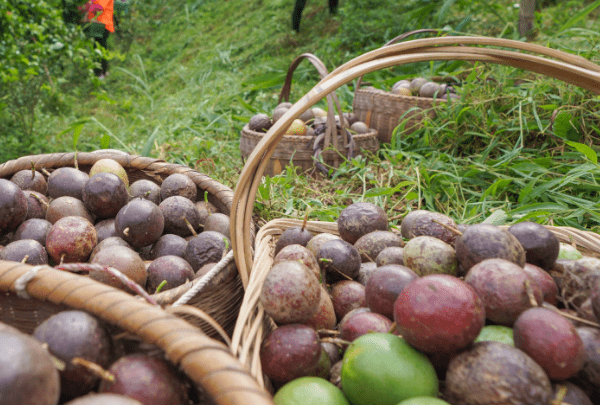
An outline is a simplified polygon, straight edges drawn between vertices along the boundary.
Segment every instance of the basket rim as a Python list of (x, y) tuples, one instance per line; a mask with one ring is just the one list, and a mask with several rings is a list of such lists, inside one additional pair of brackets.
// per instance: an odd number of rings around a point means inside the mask
[(431, 104), (432, 107), (436, 105), (435, 102), (441, 102), (446, 101), (441, 99), (435, 99), (426, 97), (414, 96), (409, 96), (394, 94), (390, 92), (384, 91), (377, 91), (372, 89), (366, 88), (361, 88), (356, 91), (355, 97), (361, 93), (368, 93), (373, 96), (377, 96), (389, 98), (393, 100), (398, 100), (407, 101), (413, 103), (418, 102)]

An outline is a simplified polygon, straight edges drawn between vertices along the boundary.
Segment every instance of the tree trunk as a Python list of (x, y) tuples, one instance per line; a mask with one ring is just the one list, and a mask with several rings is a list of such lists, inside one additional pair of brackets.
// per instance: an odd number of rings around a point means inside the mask
[(531, 38), (533, 31), (534, 27), (535, 7), (535, 0), (520, 0), (519, 26), (519, 32), (520, 36), (527, 36), (527, 38)]

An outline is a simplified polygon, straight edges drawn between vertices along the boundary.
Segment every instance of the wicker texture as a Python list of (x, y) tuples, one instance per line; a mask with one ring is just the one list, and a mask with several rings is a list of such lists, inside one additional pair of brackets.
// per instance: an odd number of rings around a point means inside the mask
[[(268, 237), (273, 238), (282, 228), (264, 226), (257, 237), (254, 256), (250, 228), (256, 193), (268, 160), (291, 122), (309, 108), (339, 87), (370, 72), (398, 65), (436, 60), (454, 60), (477, 61), (507, 65), (553, 77), (600, 94), (600, 67), (580, 57), (537, 45), (516, 41), (495, 38), (458, 36), (450, 37), (417, 39), (387, 46), (362, 55), (344, 64), (325, 77), (302, 98), (290, 108), (288, 112), (273, 125), (249, 157), (240, 175), (233, 198), (237, 204), (232, 208), (231, 226), (234, 254), (246, 291), (232, 340), (232, 351), (249, 367), (256, 378), (262, 381), (257, 348), (262, 340), (262, 334), (268, 326), (262, 320), (264, 312), (257, 303), (258, 288), (271, 259), (272, 241), (262, 241)], [(567, 233), (580, 233), (576, 230), (569, 229)], [(594, 251), (599, 252), (598, 245), (594, 245)], [(593, 240), (597, 241), (596, 235), (591, 235)]]
[[(45, 169), (50, 172), (61, 167), (74, 167), (76, 156), (78, 168), (87, 173), (96, 161), (105, 158), (113, 159), (124, 167), (128, 175), (130, 184), (139, 179), (147, 179), (160, 185), (165, 178), (174, 173), (181, 173), (192, 179), (197, 186), (198, 195), (201, 199), (207, 192), (207, 200), (216, 206), (220, 212), (230, 215), (233, 202), (233, 191), (229, 188), (208, 176), (183, 165), (169, 163), (157, 159), (127, 154), (123, 152), (99, 150), (91, 153), (60, 153), (26, 156), (3, 163), (0, 167), (0, 177), (9, 179), (15, 173), (20, 170), (31, 169), (32, 165), (37, 169)], [(231, 335), (243, 294), (243, 287), (238, 273), (234, 265), (226, 267), (223, 271), (214, 278), (188, 304), (196, 307), (204, 311), (213, 318)], [(173, 303), (200, 280), (196, 279), (178, 287), (153, 295), (154, 299), (161, 305), (165, 306)], [(186, 319), (193, 322), (211, 336), (216, 337), (218, 333), (206, 322), (187, 315), (181, 315)], [(38, 305), (32, 305), (31, 311), (39, 313)]]
[[(122, 291), (90, 279), (46, 266), (36, 268), (29, 265), (6, 261), (0, 261), (0, 293), (11, 297), (10, 304), (5, 300), (0, 308), (2, 312), (12, 311), (19, 313), (21, 304), (27, 307), (34, 305), (42, 306), (49, 304), (59, 307), (86, 311), (104, 321), (140, 338), (147, 343), (155, 345), (163, 350), (169, 360), (183, 371), (191, 380), (200, 385), (217, 405), (239, 405), (246, 404), (269, 405), (273, 404), (268, 393), (260, 387), (236, 358), (232, 356), (227, 346), (207, 336), (198, 329), (180, 318), (169, 314), (160, 308), (149, 304)], [(37, 269), (35, 277), (26, 284), (26, 290), (31, 299), (17, 298), (16, 281)], [(23, 326), (19, 324), (11, 324), (16, 327)]]
[(393, 132), (401, 120), (407, 119), (403, 132), (404, 134), (408, 134), (417, 129), (421, 122), (427, 115), (432, 118), (436, 117), (433, 109), (434, 100), (430, 98), (398, 95), (374, 89), (366, 88), (356, 88), (353, 104), (353, 110), (359, 120), (364, 121), (368, 126), (377, 130), (378, 136), (381, 143), (391, 143)]
[[(271, 176), (281, 173), (290, 162), (295, 166), (299, 167), (302, 172), (314, 169), (315, 159), (314, 143), (317, 137), (288, 135), (284, 135), (267, 161), (264, 174)], [(334, 136), (335, 120), (335, 110), (341, 116), (342, 112), (339, 102), (334, 92), (327, 96), (328, 113), (327, 118), (327, 126), (323, 142), (322, 160), (327, 164), (338, 168), (340, 162), (350, 153), (347, 138), (340, 135)], [(302, 60), (307, 59), (316, 69), (322, 78), (328, 75), (328, 71), (322, 62), (314, 54), (306, 53), (295, 58), (288, 70), (286, 78), (279, 97), (279, 103), (283, 100), (289, 101), (293, 73)], [(240, 148), (242, 156), (247, 159), (266, 134), (250, 130), (246, 124), (241, 131)], [(376, 151), (379, 147), (379, 143), (376, 130), (368, 133), (353, 135), (353, 152), (358, 155), (361, 150)], [(342, 121), (342, 133), (347, 129)]]
[[(401, 120), (406, 120), (403, 133), (408, 134), (417, 129), (421, 122), (426, 116), (435, 118), (434, 100), (430, 98), (398, 95), (379, 90), (367, 88), (361, 88), (362, 76), (356, 81), (353, 111), (359, 119), (371, 127), (377, 130), (380, 143), (390, 143), (394, 130)], [(444, 32), (436, 29), (422, 29), (408, 32), (394, 38), (383, 46), (388, 46), (399, 42), (413, 35), (428, 33), (440, 34)]]

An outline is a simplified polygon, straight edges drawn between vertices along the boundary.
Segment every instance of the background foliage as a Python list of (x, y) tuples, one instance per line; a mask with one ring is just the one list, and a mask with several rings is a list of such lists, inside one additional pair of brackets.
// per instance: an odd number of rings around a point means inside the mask
[[(63, 24), (60, 5), (48, 0), (35, 3), (44, 19), (38, 21), (23, 8), (24, 0), (13, 0), (10, 5), (0, 4), (1, 36), (0, 57), (12, 63), (1, 66), (0, 111), (0, 161), (33, 153), (113, 147), (194, 167), (233, 188), (243, 165), (239, 150), (239, 130), (256, 112), (272, 113), (291, 60), (303, 51), (317, 55), (330, 70), (359, 55), (376, 48), (406, 31), (423, 28), (440, 28), (455, 34), (483, 35), (519, 40), (517, 1), (422, 0), (357, 0), (340, 2), (339, 14), (330, 17), (326, 1), (308, 1), (298, 34), (290, 30), (293, 0), (221, 1), (214, 0), (130, 1), (128, 12), (119, 15), (119, 28), (109, 39), (110, 75), (101, 83), (90, 74), (94, 60), (92, 42), (81, 33), (81, 27)], [(411, 209), (424, 208), (445, 212), (461, 222), (470, 223), (485, 219), (507, 224), (524, 219), (599, 230), (598, 165), (600, 113), (598, 96), (550, 78), (502, 66), (446, 62), (413, 64), (371, 73), (364, 80), (377, 88), (388, 89), (400, 78), (446, 76), (463, 78), (455, 85), (461, 98), (455, 104), (438, 106), (436, 119), (430, 119), (417, 131), (407, 136), (399, 126), (393, 142), (367, 158), (348, 161), (328, 178), (306, 177), (290, 169), (275, 178), (265, 178), (257, 197), (256, 214), (264, 220), (283, 216), (302, 217), (307, 211), (314, 219), (333, 220), (346, 204), (366, 199), (384, 206), (396, 224)], [(600, 0), (571, 0), (539, 3), (532, 42), (574, 53), (600, 64), (600, 35), (597, 30)], [(302, 63), (294, 74), (291, 101), (295, 101), (319, 81), (318, 75), (308, 63)], [(353, 84), (336, 91), (346, 112), (352, 110)]]

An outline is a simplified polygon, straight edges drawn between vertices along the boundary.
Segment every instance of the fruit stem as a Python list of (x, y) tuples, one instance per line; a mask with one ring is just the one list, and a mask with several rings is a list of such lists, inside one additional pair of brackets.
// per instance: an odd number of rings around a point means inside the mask
[(600, 328), (600, 324), (569, 314), (560, 310), (553, 306), (548, 305), (548, 306), (544, 305), (545, 308), (547, 308), (551, 309), (559, 314), (564, 317), (570, 319), (575, 320), (582, 323), (598, 328)]
[(79, 365), (85, 368), (93, 374), (109, 382), (114, 382), (115, 378), (114, 374), (110, 373), (99, 365), (88, 360), (84, 359), (80, 357), (75, 357), (70, 361), (74, 365)]
[(305, 214), (303, 222), (301, 228), (302, 231), (304, 231), (307, 224), (308, 216), (308, 210)]
[(191, 232), (192, 232), (193, 236), (197, 236), (197, 232), (196, 232), (191, 224), (187, 219), (185, 216), (184, 218), (183, 218), (186, 224), (186, 225)]
[(326, 337), (322, 338), (321, 337), (321, 342), (332, 343), (339, 347), (344, 346), (348, 346), (352, 343), (349, 341), (338, 338)]
[(29, 255), (25, 255), (21, 261), (22, 265), (23, 264), (27, 263), (28, 258), (29, 260)]
[(436, 223), (440, 225), (446, 229), (454, 233), (459, 236), (463, 235), (462, 234), (462, 232), (457, 229), (453, 227), (443, 223), (435, 219), (431, 219), (431, 221)]
[(43, 167), (39, 170), (43, 171), (41, 172), (48, 177), (52, 174), (51, 173), (47, 171), (47, 169)]
[(158, 286), (156, 289), (155, 294), (158, 294), (167, 283), (166, 279), (165, 281), (164, 279)]
[(533, 292), (530, 281), (527, 278), (524, 282), (525, 287), (530, 303), (532, 306), (533, 307), (537, 307), (538, 305), (537, 301)]
[(30, 163), (31, 163), (31, 172), (32, 170), (31, 180), (34, 180), (36, 171), (35, 168), (35, 164), (32, 160)]
[(74, 168), (78, 170), (78, 166), (77, 157), (78, 152), (76, 151), (75, 150), (74, 157)]
[(552, 400), (551, 404), (554, 405), (559, 405), (563, 404), (563, 400), (567, 392), (567, 387), (564, 385), (559, 385), (558, 389), (557, 390), (555, 398)]
[(45, 201), (39, 196), (35, 194), (32, 193), (31, 196), (33, 196), (39, 203), (43, 205), (47, 208), (48, 208), (49, 204)]
[[(344, 273), (334, 267), (329, 267), (328, 265), (327, 269), (329, 269), (333, 270), (345, 278), (349, 280), (353, 280), (353, 279)], [(318, 261), (325, 263), (331, 263), (332, 261), (331, 259), (323, 258), (322, 258)], [(326, 268), (322, 269), (325, 270), (325, 269)]]

